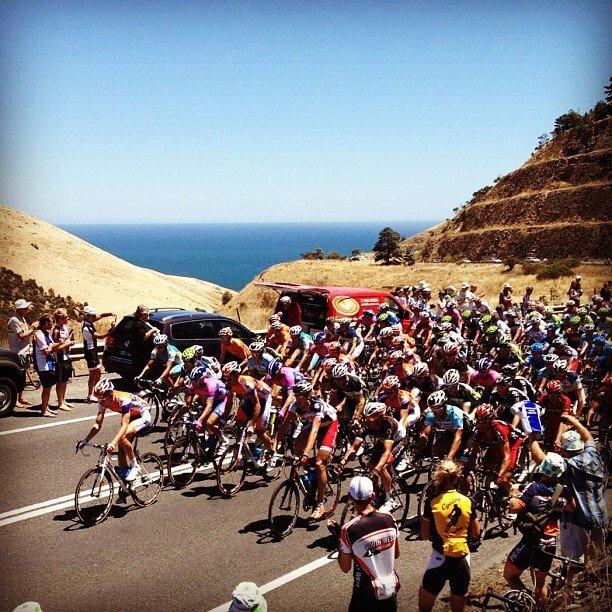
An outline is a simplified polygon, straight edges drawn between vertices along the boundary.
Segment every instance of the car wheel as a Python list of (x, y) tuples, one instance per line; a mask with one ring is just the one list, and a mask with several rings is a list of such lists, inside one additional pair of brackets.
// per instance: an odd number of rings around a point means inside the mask
[(15, 383), (9, 378), (2, 377), (0, 380), (0, 417), (5, 417), (12, 414), (17, 401), (18, 393)]

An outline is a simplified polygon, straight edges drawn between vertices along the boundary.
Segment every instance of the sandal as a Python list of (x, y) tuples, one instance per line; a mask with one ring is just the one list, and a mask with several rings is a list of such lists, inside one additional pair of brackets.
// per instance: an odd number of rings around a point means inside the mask
[(57, 418), (57, 413), (50, 410), (49, 410), (46, 412), (41, 414), (42, 417), (51, 418)]

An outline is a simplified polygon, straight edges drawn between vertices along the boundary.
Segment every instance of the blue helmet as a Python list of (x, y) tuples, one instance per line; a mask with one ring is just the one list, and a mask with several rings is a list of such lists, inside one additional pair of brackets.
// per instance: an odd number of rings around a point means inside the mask
[(272, 361), (268, 366), (267, 371), (269, 375), (274, 376), (279, 372), (282, 366), (282, 362), (281, 360), (277, 358)]
[(196, 367), (192, 369), (189, 373), (189, 377), (190, 381), (195, 382), (201, 379), (207, 377), (208, 373), (208, 368), (199, 366), (201, 367)]
[(605, 345), (605, 337), (600, 335), (597, 335), (593, 340), (593, 344), (598, 345)]
[(532, 354), (533, 353), (542, 353), (544, 349), (544, 347), (542, 343), (535, 343), (530, 346)]
[(490, 369), (492, 365), (492, 360), (489, 358), (482, 358), (477, 361), (476, 365), (476, 369), (479, 371), (486, 371)]
[(325, 332), (321, 331), (317, 332), (316, 332), (313, 337), (313, 341), (316, 343), (322, 342), (326, 337), (326, 336)]

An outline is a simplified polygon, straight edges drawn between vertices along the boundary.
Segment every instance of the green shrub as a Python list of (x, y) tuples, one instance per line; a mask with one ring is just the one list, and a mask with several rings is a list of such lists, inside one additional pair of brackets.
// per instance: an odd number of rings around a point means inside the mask
[(510, 271), (513, 270), (517, 262), (516, 258), (512, 256), (508, 256), (503, 260), (503, 264), (506, 268), (506, 271)]
[(232, 298), (232, 293), (229, 291), (225, 291), (223, 295), (222, 296), (222, 305), (226, 305)]
[(575, 260), (571, 258), (566, 259), (554, 260), (542, 265), (542, 266), (536, 278), (539, 280), (550, 279), (555, 279), (563, 277), (571, 276), (574, 274)]
[(528, 275), (536, 275), (540, 272), (542, 265), (541, 263), (523, 263), (521, 267), (523, 274)]

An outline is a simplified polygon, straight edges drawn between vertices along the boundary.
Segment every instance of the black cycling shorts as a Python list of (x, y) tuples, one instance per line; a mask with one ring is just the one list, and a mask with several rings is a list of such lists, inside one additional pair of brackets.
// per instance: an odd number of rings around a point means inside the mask
[(438, 552), (434, 550), (431, 555), (429, 564), (423, 576), (421, 585), (425, 591), (433, 595), (438, 595), (448, 580), (450, 588), (452, 594), (458, 596), (464, 596), (468, 593), (471, 576), (471, 570), (469, 560), (469, 556), (459, 557), (450, 557)]
[(57, 379), (57, 383), (62, 383), (67, 382), (71, 378), (73, 374), (73, 369), (71, 361), (63, 361), (56, 364)]
[[(543, 572), (549, 572), (554, 558), (540, 549), (541, 541), (536, 539), (534, 540), (522, 538), (516, 546), (511, 550), (506, 561), (523, 571), (530, 567)], [(543, 546), (544, 550), (555, 555), (556, 547), (556, 539), (550, 539)]]
[(85, 359), (89, 370), (93, 370), (99, 368), (99, 357), (96, 349), (85, 349), (84, 352)]
[(56, 384), (57, 380), (55, 371), (45, 371), (41, 372), (37, 372), (41, 383), (41, 388), (46, 389), (52, 387)]

